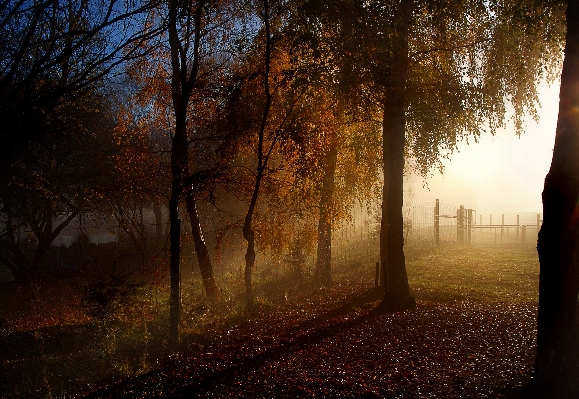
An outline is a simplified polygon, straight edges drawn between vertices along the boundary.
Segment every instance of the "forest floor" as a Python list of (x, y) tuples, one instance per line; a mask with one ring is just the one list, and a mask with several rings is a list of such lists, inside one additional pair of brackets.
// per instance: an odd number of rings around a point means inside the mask
[(386, 314), (377, 309), (380, 299), (380, 291), (369, 287), (369, 279), (343, 279), (331, 288), (304, 292), (290, 301), (274, 304), (265, 302), (256, 313), (230, 318), (206, 331), (203, 336), (163, 367), (101, 388), (88, 388), (76, 396), (90, 398), (142, 398), (149, 397), (178, 398), (202, 397), (243, 398), (309, 398), (332, 397), (371, 398), (528, 398), (528, 385), (532, 377), (536, 339), (536, 316), (538, 277), (538, 263), (534, 249), (508, 249), (470, 248), (466, 250), (436, 250), (408, 258), (408, 274), (417, 302), (416, 310)]
[(369, 260), (353, 256), (351, 262), (336, 266), (334, 286), (315, 291), (306, 277), (296, 283), (282, 274), (256, 277), (257, 310), (249, 315), (243, 308), (242, 278), (224, 275), (218, 283), (223, 290), (221, 301), (213, 305), (203, 298), (199, 280), (184, 283), (181, 344), (177, 353), (170, 351), (167, 342), (167, 288), (154, 284), (135, 291), (103, 318), (96, 318), (84, 307), (82, 294), (87, 282), (66, 274), (29, 289), (14, 283), (0, 287), (0, 398), (215, 397), (352, 397), (445, 398), (522, 397), (532, 376), (536, 333), (536, 315), (539, 266), (534, 248), (520, 247), (479, 248), (475, 247), (427, 249), (407, 248), (407, 266), (410, 285), (417, 300), (416, 310), (389, 314), (378, 311), (381, 294), (374, 286), (374, 267)]

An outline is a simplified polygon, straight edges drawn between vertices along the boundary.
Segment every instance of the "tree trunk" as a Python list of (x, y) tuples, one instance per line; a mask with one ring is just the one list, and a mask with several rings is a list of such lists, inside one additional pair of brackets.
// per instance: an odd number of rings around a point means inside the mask
[(181, 281), (180, 276), (180, 220), (177, 213), (176, 217), (171, 218), (170, 223), (170, 298), (169, 303), (170, 309), (169, 332), (169, 338), (171, 346), (175, 347), (178, 343), (179, 333), (180, 309), (180, 285)]
[[(245, 273), (244, 271), (246, 294), (246, 306), (250, 311), (253, 309), (254, 301), (254, 296), (252, 286), (252, 273), (256, 258), (255, 245), (255, 233), (252, 227), (252, 222), (255, 209), (257, 202), (260, 187), (264, 169), (261, 155), (259, 157), (256, 179), (254, 189), (248, 210), (244, 221), (243, 230), (243, 234), (244, 238), (247, 242), (247, 248), (245, 258)], [(262, 141), (260, 138), (260, 149), (257, 151), (261, 154), (261, 145)], [(263, 131), (260, 131), (260, 137), (262, 137)]]
[(172, 347), (177, 347), (179, 338), (180, 304), (180, 237), (181, 224), (178, 208), (183, 188), (183, 166), (187, 166), (186, 160), (187, 154), (186, 119), (186, 104), (183, 108), (183, 102), (187, 100), (183, 94), (182, 70), (179, 58), (179, 50), (180, 46), (177, 28), (177, 14), (178, 4), (177, 0), (171, 0), (169, 4), (169, 18), (168, 27), (172, 69), (171, 92), (175, 118), (175, 131), (171, 143), (171, 192), (169, 202), (170, 236), (170, 294), (169, 305), (170, 309), (169, 328), (169, 340)]
[(169, 203), (170, 229), (170, 307), (169, 333), (170, 341), (173, 346), (177, 345), (179, 336), (181, 279), (180, 265), (181, 243), (181, 222), (178, 209), (179, 204), (183, 190), (183, 178), (188, 172), (187, 160), (188, 161), (186, 129), (184, 116), (176, 119), (175, 134), (172, 141), (171, 152), (172, 185), (171, 190), (171, 195)]
[(337, 149), (336, 140), (333, 140), (325, 160), (324, 173), (322, 183), (320, 203), (320, 211), (318, 227), (318, 240), (315, 279), (316, 285), (323, 287), (331, 285), (332, 281), (331, 272), (331, 255), (332, 223), (333, 196), (335, 185), (335, 176), (337, 160)]
[[(245, 257), (246, 264), (245, 269), (246, 301), (246, 306), (250, 311), (253, 309), (254, 299), (252, 287), (252, 270), (255, 264), (256, 255), (255, 250), (255, 233), (252, 227), (252, 222), (255, 209), (264, 172), (267, 162), (267, 158), (264, 154), (264, 147), (265, 131), (272, 100), (269, 78), (271, 60), (272, 42), (270, 31), (269, 0), (263, 0), (264, 10), (265, 48), (265, 62), (264, 87), (265, 103), (259, 130), (258, 133), (258, 143), (257, 154), (258, 158), (257, 171), (254, 188), (247, 213), (244, 222), (243, 231), (243, 235), (248, 245)], [(270, 154), (274, 144), (273, 143), (268, 154)]]
[(388, 262), (388, 241), (389, 235), (388, 231), (389, 221), (388, 215), (390, 171), (390, 164), (389, 160), (390, 152), (390, 144), (391, 116), (388, 111), (390, 106), (387, 100), (384, 104), (383, 119), (383, 173), (384, 178), (382, 194), (381, 214), (380, 233), (380, 238), (379, 242), (380, 246), (380, 285), (384, 290), (385, 294), (390, 292), (390, 284)]
[(171, 147), (171, 160), (172, 180), (171, 195), (169, 203), (170, 227), (170, 317), (169, 323), (170, 341), (174, 346), (178, 343), (180, 315), (180, 291), (181, 277), (180, 266), (181, 222), (178, 209), (179, 204), (183, 191), (183, 184), (185, 176), (188, 176), (188, 148), (186, 128), (186, 106), (179, 102), (175, 102), (175, 114), (176, 118), (175, 131)]
[(187, 209), (189, 216), (192, 229), (192, 235), (194, 240), (194, 244), (199, 264), (204, 287), (209, 299), (213, 300), (217, 300), (219, 296), (219, 292), (213, 275), (213, 269), (207, 247), (203, 237), (201, 227), (196, 208), (196, 202), (192, 194), (187, 194), (186, 199)]
[[(168, 6), (169, 11), (168, 20), (168, 31), (171, 59), (171, 91), (175, 120), (175, 129), (171, 144), (171, 171), (172, 175), (171, 194), (169, 202), (171, 258), (170, 263), (170, 279), (171, 283), (170, 304), (169, 338), (173, 346), (178, 345), (180, 313), (180, 285), (181, 281), (180, 268), (180, 221), (178, 211), (179, 202), (183, 193), (185, 179), (189, 176), (188, 142), (187, 131), (187, 112), (192, 90), (196, 83), (200, 62), (199, 52), (201, 37), (201, 23), (205, 1), (197, 1), (194, 15), (189, 15), (188, 24), (193, 24), (193, 59), (190, 67), (184, 46), (180, 41), (178, 30), (178, 12), (181, 5), (177, 0), (170, 0)], [(185, 38), (188, 42), (190, 37)]]
[(412, 0), (404, 0), (401, 4), (395, 24), (399, 27), (391, 66), (387, 66), (387, 75), (384, 103), (383, 136), (384, 178), (380, 248), (384, 292), (383, 307), (394, 310), (413, 308), (416, 303), (410, 292), (405, 264), (403, 224), (403, 184), (404, 162), (406, 94), (406, 88), (408, 73), (408, 32), (412, 11)]
[(543, 202), (544, 221), (540, 231), (537, 248), (540, 262), (537, 351), (534, 379), (541, 391), (550, 397), (579, 397), (579, 331), (578, 308), (579, 280), (579, 115), (579, 25), (579, 0), (569, 0), (567, 12), (567, 37), (561, 81), (559, 111), (555, 143), (551, 167), (546, 177), (542, 196)]
[(247, 309), (252, 310), (254, 303), (254, 297), (252, 287), (252, 271), (255, 264), (256, 255), (255, 248), (255, 239), (254, 232), (251, 228), (247, 231), (244, 226), (244, 238), (246, 239), (248, 247), (247, 248), (245, 258), (245, 269), (244, 273), (246, 293), (246, 305)]

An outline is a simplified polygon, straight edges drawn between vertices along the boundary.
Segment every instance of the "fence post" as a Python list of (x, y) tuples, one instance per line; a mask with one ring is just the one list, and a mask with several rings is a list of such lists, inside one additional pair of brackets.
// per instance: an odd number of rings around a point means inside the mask
[(492, 214), (490, 214), (489, 217), (489, 232), (491, 235), (494, 229), (494, 241), (495, 247), (497, 243), (496, 241), (497, 231), (496, 233), (496, 228), (493, 229), (492, 226)]
[(434, 211), (434, 233), (436, 246), (440, 246), (439, 224), (440, 216), (440, 206), (439, 199), (436, 199), (436, 201)]
[(520, 222), (519, 215), (517, 215), (517, 219), (516, 234), (516, 243), (518, 243), (519, 237), (519, 233), (520, 225), (519, 227)]
[(457, 241), (457, 245), (459, 245), (459, 247), (461, 243), (460, 240), (461, 227), (460, 224), (460, 209), (459, 207), (456, 211), (456, 225)]
[(468, 245), (472, 245), (472, 233), (473, 215), (473, 211), (472, 209), (468, 209), (467, 229), (467, 243)]
[(461, 205), (459, 209), (457, 209), (457, 239), (458, 245), (464, 245), (464, 206)]
[(503, 239), (504, 227), (504, 214), (502, 214), (501, 231), (501, 244), (503, 243)]
[(526, 240), (526, 225), (522, 225), (522, 244), (525, 244)]

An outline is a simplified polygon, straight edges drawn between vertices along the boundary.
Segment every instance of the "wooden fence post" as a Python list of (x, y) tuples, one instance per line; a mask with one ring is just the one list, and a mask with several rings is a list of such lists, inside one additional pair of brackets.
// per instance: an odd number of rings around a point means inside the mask
[(439, 229), (440, 229), (439, 225), (440, 217), (440, 204), (439, 199), (436, 199), (436, 201), (434, 211), (434, 233), (436, 246), (440, 246), (440, 233)]
[(461, 215), (460, 208), (456, 210), (456, 223), (457, 241), (457, 245), (461, 246), (461, 220), (460, 213)]
[(517, 215), (517, 219), (516, 232), (516, 243), (520, 242), (519, 241), (519, 234), (520, 224), (520, 220), (519, 215)]
[(502, 214), (501, 231), (501, 245), (503, 242), (504, 226), (504, 214)]
[(473, 211), (472, 209), (468, 209), (467, 229), (467, 243), (468, 245), (472, 245), (472, 233), (473, 215)]
[(459, 245), (464, 245), (465, 243), (465, 210), (463, 205), (461, 205), (458, 211), (457, 218), (457, 223), (458, 241)]

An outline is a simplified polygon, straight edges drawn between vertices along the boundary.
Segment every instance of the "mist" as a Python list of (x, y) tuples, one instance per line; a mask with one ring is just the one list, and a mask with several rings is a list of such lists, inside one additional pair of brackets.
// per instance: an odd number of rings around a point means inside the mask
[[(561, 65), (579, 65), (579, 41), (565, 40), (565, 27), (573, 21), (579, 38), (579, 22), (565, 16), (564, 2), (444, 1), (328, 1), (307, 0), (120, 2), (5, 1), (0, 9), (0, 219), (0, 398), (245, 398), (378, 398), (515, 397), (542, 384), (579, 394), (579, 325), (577, 321), (579, 217), (576, 206), (579, 166), (570, 148), (579, 148), (578, 112), (579, 69), (573, 86)], [(561, 132), (576, 139), (575, 147), (552, 145)], [(559, 83), (547, 85), (562, 75), (560, 126), (557, 130)], [(541, 192), (548, 172), (544, 210)], [(407, 174), (412, 166), (428, 177)]]
[(491, 214), (496, 221), (503, 214), (542, 213), (541, 195), (544, 181), (551, 162), (557, 119), (559, 82), (550, 86), (544, 82), (540, 88), (540, 96), (539, 123), (527, 116), (524, 134), (517, 136), (513, 130), (508, 128), (501, 130), (494, 136), (489, 133), (483, 134), (476, 143), (472, 139), (458, 143), (458, 149), (447, 159), (443, 160), (444, 172), (433, 171), (431, 177), (426, 180), (414, 175), (408, 176), (405, 182), (405, 195), (411, 201), (433, 201), (437, 199), (474, 209), (481, 215), (486, 215), (486, 222)]

